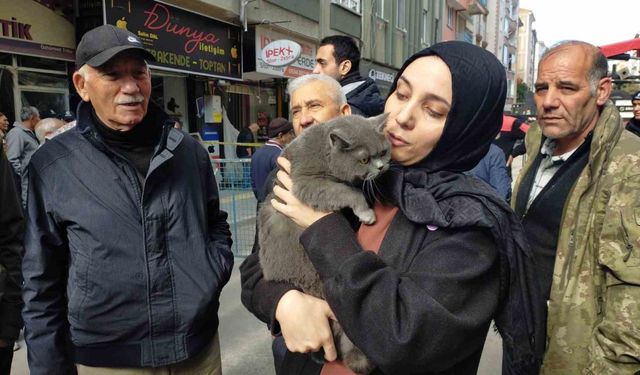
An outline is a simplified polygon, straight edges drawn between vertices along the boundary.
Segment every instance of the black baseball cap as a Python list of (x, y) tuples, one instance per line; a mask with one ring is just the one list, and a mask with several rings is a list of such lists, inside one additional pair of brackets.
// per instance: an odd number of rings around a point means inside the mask
[(636, 92), (632, 97), (632, 101), (639, 100), (640, 100), (640, 91)]
[(116, 27), (112, 25), (106, 24), (93, 29), (85, 33), (77, 47), (76, 52), (76, 66), (79, 68), (86, 64), (93, 67), (99, 67), (103, 65), (119, 53), (128, 50), (137, 50), (145, 60), (155, 61), (153, 55), (146, 50), (139, 38), (129, 31)]

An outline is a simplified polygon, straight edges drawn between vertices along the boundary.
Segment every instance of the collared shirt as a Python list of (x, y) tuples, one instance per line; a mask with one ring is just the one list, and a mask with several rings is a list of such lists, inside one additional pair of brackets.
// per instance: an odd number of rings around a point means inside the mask
[(577, 149), (577, 148), (560, 155), (553, 155), (556, 147), (556, 141), (548, 138), (544, 141), (541, 152), (544, 156), (536, 172), (535, 179), (533, 183), (527, 204), (527, 209), (544, 188), (563, 164)]

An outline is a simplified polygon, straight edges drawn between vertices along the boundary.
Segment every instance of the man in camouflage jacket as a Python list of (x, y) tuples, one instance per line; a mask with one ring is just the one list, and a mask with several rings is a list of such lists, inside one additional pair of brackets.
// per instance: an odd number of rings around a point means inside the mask
[[(619, 113), (608, 99), (611, 89), (611, 81), (606, 75), (606, 60), (595, 47), (582, 42), (569, 42), (553, 48), (542, 57), (535, 87), (540, 127), (531, 127), (526, 138), (528, 158), (515, 186), (513, 208), (522, 215), (525, 228), (541, 269), (540, 278), (548, 308), (546, 349), (541, 374), (634, 374), (640, 371), (640, 139), (624, 129)], [(556, 240), (550, 262), (546, 262), (545, 243), (550, 237)], [(553, 189), (563, 198), (554, 213)], [(555, 230), (547, 223), (555, 221), (559, 224)], [(573, 179), (566, 180), (575, 166)], [(536, 222), (536, 211), (542, 211)]]

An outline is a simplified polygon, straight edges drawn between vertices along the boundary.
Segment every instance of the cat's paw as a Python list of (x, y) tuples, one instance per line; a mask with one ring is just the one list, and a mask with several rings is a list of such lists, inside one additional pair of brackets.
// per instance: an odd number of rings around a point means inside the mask
[(371, 224), (375, 223), (376, 219), (375, 212), (371, 209), (368, 209), (364, 210), (359, 210), (354, 212), (361, 222), (365, 224)]

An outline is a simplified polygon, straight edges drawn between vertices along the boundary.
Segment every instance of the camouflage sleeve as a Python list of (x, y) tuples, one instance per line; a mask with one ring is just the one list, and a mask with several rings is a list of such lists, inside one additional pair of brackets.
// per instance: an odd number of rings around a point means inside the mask
[(590, 346), (590, 362), (587, 370), (587, 374), (635, 374), (640, 372), (640, 280), (640, 175), (635, 175), (618, 182), (612, 188), (599, 240), (598, 253), (598, 263), (605, 272), (602, 298), (598, 302), (602, 318), (599, 324), (595, 327)]

